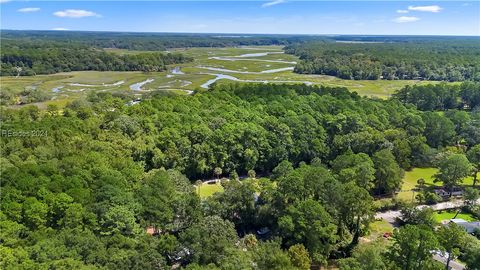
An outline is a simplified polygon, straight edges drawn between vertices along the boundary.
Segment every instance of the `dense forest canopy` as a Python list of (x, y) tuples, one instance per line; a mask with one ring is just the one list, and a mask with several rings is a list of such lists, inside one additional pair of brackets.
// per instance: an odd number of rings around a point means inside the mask
[(336, 42), (365, 43), (373, 42), (374, 43), (421, 43), (442, 42), (446, 42), (450, 43), (457, 42), (474, 42), (478, 40), (478, 37), (474, 36), (447, 36), (429, 35), (425, 36), (419, 35), (358, 35), (336, 35), (328, 37), (331, 40), (335, 40)]
[(319, 36), (289, 35), (270, 35), (248, 34), (205, 34), (171, 33), (139, 33), (117, 32), (97, 32), (75, 31), (24, 31), (2, 30), (2, 40), (15, 40), (19, 42), (35, 41), (33, 42), (52, 41), (66, 46), (73, 43), (99, 48), (112, 48), (134, 50), (165, 50), (169, 48), (200, 47), (227, 47), (253, 45), (284, 45), (311, 40), (323, 40), (327, 37)]
[(345, 79), (365, 80), (387, 79), (385, 80), (410, 79), (449, 81), (480, 80), (480, 43), (478, 38), (468, 38), (452, 40), (438, 39), (406, 39), (402, 42), (392, 42), (387, 39), (376, 38), (356, 40), (351, 38), (350, 40), (338, 39), (346, 42), (311, 42), (300, 44), (293, 44), (286, 47), (286, 52), (299, 56), (301, 60), (295, 67), (295, 72), (301, 73), (330, 75)]
[(466, 82), (459, 85), (448, 85), (443, 83), (434, 85), (423, 85), (407, 86), (401, 89), (392, 96), (406, 104), (415, 104), (419, 110), (426, 111), (442, 110), (457, 109), (461, 109), (465, 108), (470, 109), (474, 109), (480, 107), (480, 83)]
[(33, 41), (37, 42), (48, 41), (53, 41), (63, 45), (73, 44), (79, 44), (99, 48), (113, 48), (133, 50), (164, 50), (169, 48), (200, 47), (224, 47), (258, 45), (285, 45), (303, 43), (314, 41), (319, 41), (332, 43), (339, 42), (362, 42), (414, 44), (419, 43), (461, 43), (468, 42), (473, 43), (478, 42), (478, 37), (426, 36), (399, 36), (337, 35), (333, 36), (319, 35), (298, 35), (264, 34), (228, 34), (171, 33), (105, 32), (73, 31), (7, 30), (2, 30), (1, 33), (2, 40), (15, 40), (19, 42), (24, 42)]
[[(133, 106), (126, 106), (122, 97), (105, 92), (92, 93), (87, 100), (75, 100), (61, 112), (52, 106), (45, 112), (32, 106), (17, 110), (5, 109), (1, 114), (2, 130), (43, 130), (40, 136), (1, 136), (1, 164), (0, 261), (5, 269), (71, 268), (80, 269), (164, 269), (175, 265), (191, 269), (307, 269), (314, 265), (325, 265), (330, 258), (338, 259), (342, 269), (443, 269), (443, 265), (433, 261), (430, 251), (439, 249), (459, 253), (471, 269), (475, 269), (480, 250), (478, 242), (453, 225), (434, 231), (430, 223), (410, 223), (394, 233), (391, 248), (384, 250), (374, 243), (357, 249), (359, 238), (367, 233), (375, 210), (372, 194), (393, 194), (401, 184), (403, 170), (415, 166), (430, 166), (440, 160), (468, 162), (464, 154), (451, 154), (447, 149), (460, 141), (474, 163), (480, 138), (465, 130), (480, 130), (480, 113), (478, 109), (464, 108), (443, 113), (421, 111), (396, 99), (378, 100), (363, 98), (343, 88), (316, 87), (300, 85), (225, 84), (191, 96), (157, 96)], [(224, 184), (224, 192), (201, 201), (191, 183), (196, 179), (215, 175), (231, 176)], [(238, 174), (255, 178), (255, 172), (269, 178), (238, 180)], [(144, 230), (152, 227), (159, 235), (149, 236)], [(458, 114), (467, 114), (467, 119), (458, 123)]]
[(63, 72), (93, 70), (100, 71), (161, 71), (166, 70), (166, 65), (181, 63), (193, 60), (178, 53), (147, 52), (133, 55), (128, 54), (122, 55), (107, 52), (83, 45), (73, 44), (66, 46), (50, 41), (43, 41), (39, 42), (33, 41), (20, 42), (8, 40), (2, 40), (1, 49), (1, 76), (8, 76), (48, 74)]

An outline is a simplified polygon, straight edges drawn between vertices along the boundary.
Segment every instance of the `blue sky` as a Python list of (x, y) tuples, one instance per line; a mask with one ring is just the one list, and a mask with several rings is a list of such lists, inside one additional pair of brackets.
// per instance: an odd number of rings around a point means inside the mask
[(228, 33), (268, 33), (291, 34), (335, 34), (428, 35), (480, 35), (480, 1), (474, 1), (311, 1), (293, 1), (283, 0), (261, 1), (83, 1), (16, 1), (0, 0), (1, 16), (1, 29), (19, 29), (52, 30), (56, 29), (106, 31), (161, 32)]

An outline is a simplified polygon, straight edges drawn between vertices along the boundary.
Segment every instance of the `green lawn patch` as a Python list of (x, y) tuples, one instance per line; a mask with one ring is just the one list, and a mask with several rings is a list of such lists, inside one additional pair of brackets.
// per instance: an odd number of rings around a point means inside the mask
[(388, 232), (390, 233), (393, 232), (393, 226), (389, 223), (386, 221), (382, 219), (382, 220), (372, 222), (370, 225), (371, 234), (372, 233), (380, 233), (382, 234)]
[(217, 184), (203, 184), (197, 187), (197, 193), (199, 194), (200, 198), (206, 198), (212, 196), (214, 193), (219, 192), (223, 192), (223, 186), (219, 183), (215, 183)]
[(379, 244), (383, 244), (385, 243), (383, 242), (387, 240), (382, 236), (386, 233), (393, 233), (393, 228), (392, 224), (391, 224), (386, 221), (382, 219), (383, 220), (378, 220), (371, 223), (370, 222), (369, 230), (369, 234), (366, 236), (362, 238), (366, 240), (367, 244), (368, 243), (379, 240), (381, 240), (376, 243)]
[[(434, 175), (438, 172), (438, 168), (416, 168), (405, 172), (402, 185), (401, 192), (398, 193), (397, 198), (403, 200), (407, 201), (411, 201), (415, 198), (416, 192), (412, 192), (411, 190), (417, 188), (417, 179), (424, 178), (426, 186), (436, 186), (440, 187), (444, 184), (441, 182), (434, 183)], [(468, 177), (463, 180), (462, 186), (471, 186), (473, 183), (473, 177)]]
[(434, 178), (434, 174), (438, 173), (438, 168), (415, 168), (405, 172), (402, 185), (401, 192), (398, 193), (397, 198), (403, 200), (410, 201), (415, 198), (416, 193), (409, 190), (415, 189), (417, 186), (417, 180), (421, 178), (425, 180), (426, 185), (441, 184), (439, 183), (433, 183)]
[[(457, 211), (453, 210), (443, 211), (435, 212), (434, 215), (435, 220), (439, 223), (444, 220), (449, 220), (455, 217)], [(474, 221), (476, 221), (475, 217), (472, 215), (468, 213), (461, 213), (456, 216), (457, 219), (463, 219), (469, 222)]]

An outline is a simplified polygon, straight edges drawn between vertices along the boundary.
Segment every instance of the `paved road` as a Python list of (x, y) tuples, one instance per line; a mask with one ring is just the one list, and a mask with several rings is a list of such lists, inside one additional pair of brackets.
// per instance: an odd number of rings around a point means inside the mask
[[(451, 260), (449, 265), (452, 270), (464, 270), (466, 266), (456, 261), (452, 260)], [(442, 263), (446, 265), (446, 258), (437, 254), (434, 254), (433, 257), (433, 259)]]
[[(428, 207), (436, 211), (455, 208), (459, 208), (459, 207), (463, 206), (463, 200), (456, 200), (454, 201), (444, 202), (433, 205), (420, 205), (416, 207), (420, 209), (427, 207)], [(390, 211), (382, 212), (378, 212), (375, 214), (375, 218), (378, 219), (383, 219), (392, 224), (394, 224), (396, 220), (396, 218), (400, 218), (401, 216), (401, 212), (397, 210), (392, 210)], [(480, 204), (480, 199), (476, 202)]]
[(390, 210), (392, 211), (381, 212), (377, 212), (375, 215), (375, 219), (382, 219), (393, 225), (395, 224), (396, 220), (396, 219), (401, 217), (401, 212), (397, 210)]

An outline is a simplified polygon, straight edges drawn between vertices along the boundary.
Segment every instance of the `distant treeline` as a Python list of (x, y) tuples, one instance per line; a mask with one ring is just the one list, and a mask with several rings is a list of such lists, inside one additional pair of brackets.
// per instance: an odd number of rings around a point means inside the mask
[(369, 43), (357, 43), (353, 40), (347, 41), (354, 43), (336, 42), (312, 42), (301, 44), (294, 44), (286, 47), (286, 52), (299, 56), (301, 60), (295, 67), (295, 72), (307, 74), (321, 74), (335, 76), (345, 79), (365, 80), (388, 79), (386, 80), (407, 79), (458, 81), (471, 80), (480, 81), (480, 44), (478, 39), (470, 38), (455, 38), (451, 39), (441, 38), (431, 40), (406, 38), (403, 42), (391, 43), (374, 43), (381, 39), (368, 40)]
[(1, 55), (1, 76), (13, 75), (14, 76), (21, 75), (50, 74), (59, 72), (82, 71), (88, 70), (105, 71), (143, 71), (147, 72), (156, 71), (161, 71), (166, 69), (166, 65), (186, 62), (193, 60), (180, 54), (168, 54), (157, 52), (151, 52), (132, 55), (122, 55), (106, 52), (102, 50), (82, 45), (68, 44), (60, 45), (54, 42), (45, 42), (35, 43), (30, 41), (20, 42), (7, 40), (2, 42)]
[(196, 34), (174, 33), (138, 33), (116, 32), (90, 32), (68, 31), (12, 31), (7, 30), (2, 32), (2, 39), (14, 40), (23, 42), (28, 41), (42, 42), (43, 41), (56, 42), (60, 44), (69, 44), (73, 43), (100, 48), (113, 48), (133, 50), (165, 50), (169, 48), (198, 47), (227, 47), (253, 45), (285, 45), (312, 40), (324, 40), (328, 37), (316, 36), (284, 35), (276, 35), (212, 34)]
[(231, 35), (209, 34), (179, 34), (157, 33), (133, 33), (54, 31), (21, 31), (3, 30), (1, 37), (1, 75), (21, 75), (50, 74), (60, 72), (91, 70), (104, 71), (160, 71), (165, 69), (165, 65), (185, 62), (193, 60), (178, 54), (164, 54), (151, 52), (133, 55), (119, 55), (105, 52), (103, 48), (111, 48), (146, 51), (158, 51), (180, 47), (221, 47), (251, 45), (284, 45), (311, 40), (326, 39), (322, 37), (287, 35)]
[(410, 103), (416, 105), (417, 109), (424, 111), (459, 109), (464, 109), (462, 108), (471, 109), (480, 108), (480, 83), (474, 82), (465, 82), (460, 85), (454, 85), (442, 83), (438, 84), (421, 85), (407, 86), (396, 92), (393, 96), (395, 98), (406, 104)]

